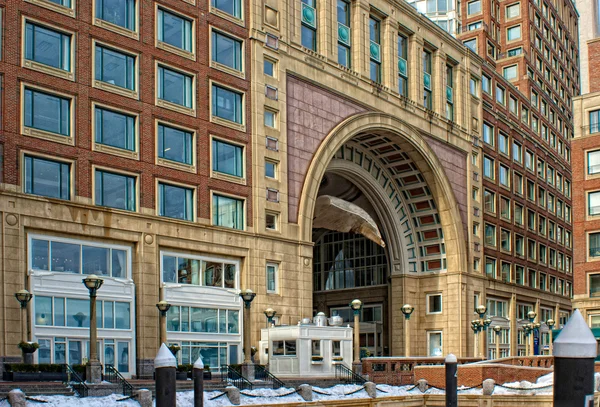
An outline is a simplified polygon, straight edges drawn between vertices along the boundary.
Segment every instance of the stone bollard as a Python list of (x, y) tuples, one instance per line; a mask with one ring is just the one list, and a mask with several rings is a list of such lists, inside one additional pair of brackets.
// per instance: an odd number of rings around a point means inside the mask
[(145, 389), (141, 389), (136, 391), (135, 390), (134, 396), (135, 394), (136, 399), (140, 405), (140, 407), (153, 407), (152, 391)]
[(200, 355), (193, 366), (194, 395), (194, 407), (204, 407), (204, 364)]
[(26, 396), (20, 389), (14, 389), (16, 390), (11, 390), (8, 394), (8, 401), (11, 407), (27, 407)]
[(489, 396), (493, 394), (495, 387), (495, 381), (492, 379), (485, 379), (483, 383), (483, 395), (485, 395)]
[(310, 402), (313, 400), (313, 395), (312, 386), (307, 384), (301, 384), (298, 389), (298, 393), (305, 401)]
[(419, 381), (418, 379), (417, 385), (419, 389), (422, 393), (425, 393), (428, 389), (429, 388), (428, 383), (426, 379), (420, 379)]
[(445, 395), (446, 407), (458, 407), (457, 378), (457, 357), (453, 354), (448, 354), (445, 360), (445, 380), (446, 388)]
[(225, 389), (226, 394), (229, 400), (232, 405), (240, 405), (240, 390), (237, 388), (233, 386), (227, 386)]
[(579, 310), (575, 310), (570, 318), (554, 342), (554, 389), (553, 393), (554, 407), (593, 406), (594, 398), (594, 360), (597, 355), (597, 342), (593, 334)]
[(156, 407), (176, 407), (176, 360), (173, 354), (163, 342), (154, 361), (155, 373), (155, 379)]
[(365, 390), (370, 398), (377, 398), (377, 393), (376, 384), (372, 382), (369, 381), (364, 383)]

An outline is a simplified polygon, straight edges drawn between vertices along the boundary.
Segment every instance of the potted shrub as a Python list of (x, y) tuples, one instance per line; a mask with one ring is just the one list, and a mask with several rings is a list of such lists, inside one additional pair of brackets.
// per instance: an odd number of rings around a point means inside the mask
[(187, 380), (188, 378), (188, 374), (191, 374), (193, 367), (193, 365), (189, 364), (181, 364), (177, 366), (176, 375), (176, 380)]
[(23, 341), (18, 344), (18, 346), (21, 350), (23, 355), (23, 359), (24, 363), (28, 364), (32, 364), (33, 362), (33, 353), (39, 348), (39, 344), (36, 342), (27, 342)]
[(311, 363), (314, 364), (322, 364), (323, 361), (323, 357), (321, 356), (312, 356)]
[(173, 354), (176, 357), (177, 354), (181, 348), (177, 345), (169, 345), (168, 347), (169, 349)]
[(212, 374), (209, 365), (205, 365), (203, 375), (204, 380), (212, 380)]
[(339, 356), (336, 356), (332, 358), (332, 360), (334, 364), (338, 364), (343, 362), (343, 357)]
[(42, 364), (36, 365), (30, 364), (21, 363), (17, 364), (5, 364), (5, 379), (15, 381), (67, 381), (67, 376), (62, 365), (58, 364)]

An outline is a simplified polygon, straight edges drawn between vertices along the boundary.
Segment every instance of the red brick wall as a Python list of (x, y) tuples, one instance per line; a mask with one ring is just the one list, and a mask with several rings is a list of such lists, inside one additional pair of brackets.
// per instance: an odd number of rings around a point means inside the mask
[(588, 56), (589, 78), (589, 92), (592, 93), (600, 91), (600, 69), (597, 68), (600, 66), (600, 40), (596, 40), (587, 44), (588, 48)]
[[(492, 379), (499, 384), (527, 380), (525, 381), (535, 382), (540, 377), (552, 372), (554, 369), (533, 367), (523, 367), (504, 365), (481, 364), (475, 365), (458, 365), (458, 386), (476, 386), (482, 384), (485, 379)], [(417, 366), (414, 370), (414, 380), (416, 385), (418, 380), (423, 379), (427, 380), (428, 384), (441, 388), (445, 388), (445, 366)]]
[[(195, 6), (180, 0), (165, 0), (160, 3), (196, 20), (196, 62), (155, 48), (155, 3), (139, 1), (139, 26), (140, 40), (132, 39), (92, 25), (92, 1), (77, 2), (76, 19), (72, 18), (24, 1), (0, 0), (0, 6), (4, 9), (3, 52), (0, 68), (3, 85), (3, 121), (0, 133), (0, 144), (4, 144), (4, 183), (20, 185), (19, 166), (19, 152), (24, 149), (75, 160), (75, 194), (84, 197), (91, 197), (92, 164), (140, 173), (140, 207), (155, 208), (155, 177), (198, 186), (198, 217), (206, 218), (210, 216), (210, 189), (224, 191), (250, 198), (252, 178), (251, 118), (250, 71), (250, 48), (246, 41), (245, 54), (245, 81), (209, 67), (209, 24), (242, 38), (248, 38), (248, 29), (208, 12), (209, 1), (197, 1)], [(20, 135), (20, 85), (22, 81), (75, 96), (75, 146), (69, 146)], [(76, 37), (75, 82), (61, 79), (21, 67), (21, 50), (22, 15), (74, 32)], [(91, 105), (94, 101), (139, 114), (140, 157), (139, 161), (92, 151), (91, 128)], [(139, 54), (140, 100), (134, 100), (91, 87), (92, 75), (92, 38)], [(197, 130), (197, 175), (155, 165), (155, 118)], [(155, 60), (196, 73), (196, 118), (155, 106)], [(209, 178), (209, 134), (233, 140), (246, 145), (246, 186)], [(246, 92), (245, 114), (247, 132), (242, 132), (209, 123), (209, 83), (211, 79)], [(252, 224), (252, 201), (247, 199), (247, 224)], [(250, 1), (246, 0), (244, 9), (248, 11)]]

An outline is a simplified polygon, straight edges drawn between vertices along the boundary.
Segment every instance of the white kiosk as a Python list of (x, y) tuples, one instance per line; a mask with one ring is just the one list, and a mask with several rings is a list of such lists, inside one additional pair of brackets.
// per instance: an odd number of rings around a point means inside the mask
[(323, 313), (319, 313), (312, 321), (307, 317), (294, 326), (275, 326), (261, 330), (260, 353), (260, 363), (264, 365), (269, 364), (269, 371), (278, 377), (292, 377), (296, 376), (317, 377), (334, 377), (336, 364), (342, 364), (351, 369), (353, 355), (352, 350), (353, 328), (340, 326), (342, 322), (341, 318), (332, 317), (329, 321)]

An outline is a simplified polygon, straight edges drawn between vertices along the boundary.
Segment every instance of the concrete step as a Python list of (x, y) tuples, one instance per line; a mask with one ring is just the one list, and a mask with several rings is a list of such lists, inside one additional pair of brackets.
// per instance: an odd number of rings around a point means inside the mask
[(70, 387), (61, 382), (2, 382), (0, 385), (0, 398), (6, 397), (11, 390), (16, 389), (20, 389), (28, 396), (55, 395), (73, 396), (75, 394)]

